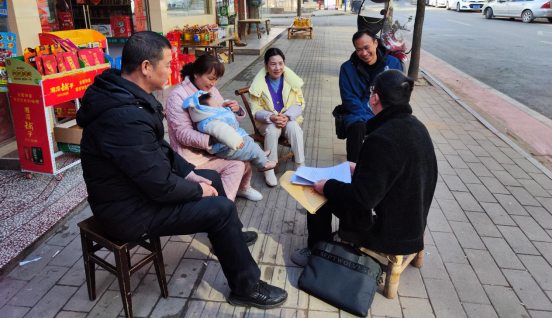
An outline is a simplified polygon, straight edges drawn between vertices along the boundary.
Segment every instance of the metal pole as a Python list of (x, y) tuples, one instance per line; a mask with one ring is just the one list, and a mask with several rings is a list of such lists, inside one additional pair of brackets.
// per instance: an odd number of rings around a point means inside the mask
[(300, 18), (301, 14), (302, 9), (301, 11), (302, 0), (297, 0), (297, 17), (298, 15)]

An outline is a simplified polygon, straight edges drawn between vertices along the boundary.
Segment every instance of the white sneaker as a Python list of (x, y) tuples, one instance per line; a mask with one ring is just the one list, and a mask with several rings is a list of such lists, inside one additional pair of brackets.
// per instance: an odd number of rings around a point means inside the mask
[(302, 163), (295, 163), (295, 170), (299, 169), (301, 167), (305, 166), (305, 162), (300, 162)]
[(261, 193), (251, 187), (250, 187), (246, 190), (238, 190), (237, 195), (238, 196), (245, 198), (251, 201), (259, 201), (263, 199), (263, 197)]
[(274, 187), (277, 186), (278, 182), (276, 177), (275, 174), (274, 170), (269, 170), (264, 172), (265, 180), (266, 184), (270, 186), (270, 187)]

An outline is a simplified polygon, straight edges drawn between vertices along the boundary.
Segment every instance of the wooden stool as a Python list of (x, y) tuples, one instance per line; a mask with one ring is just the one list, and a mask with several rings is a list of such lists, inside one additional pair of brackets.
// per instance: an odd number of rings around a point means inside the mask
[[(363, 248), (359, 248), (362, 252), (374, 257), (378, 260), (386, 274), (383, 293), (386, 298), (391, 299), (396, 298), (399, 284), (400, 276), (406, 267), (410, 264), (418, 268), (422, 267), (424, 250), (414, 254), (408, 255), (394, 255), (376, 252)], [(382, 261), (382, 257), (385, 261)]]
[(288, 39), (290, 39), (294, 36), (305, 35), (310, 37), (310, 39), (313, 39), (313, 27), (311, 26), (295, 26), (293, 23), (288, 29)]
[[(168, 298), (168, 292), (163, 260), (161, 243), (159, 238), (149, 238), (149, 243), (144, 239), (137, 241), (126, 243), (115, 241), (108, 239), (94, 217), (91, 217), (77, 224), (80, 230), (86, 279), (89, 297), (91, 301), (96, 300), (95, 281), (95, 263), (111, 273), (117, 276), (126, 317), (132, 317), (132, 304), (131, 299), (130, 276), (151, 261), (153, 260), (162, 296)], [(152, 252), (132, 267), (130, 260), (130, 250), (138, 245)], [(112, 265), (94, 254), (102, 248), (105, 248), (114, 253), (115, 261), (115, 266)]]

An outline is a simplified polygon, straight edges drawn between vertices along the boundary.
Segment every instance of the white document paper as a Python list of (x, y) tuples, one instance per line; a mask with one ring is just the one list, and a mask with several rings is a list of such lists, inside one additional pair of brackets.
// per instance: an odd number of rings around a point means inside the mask
[(320, 180), (327, 179), (334, 179), (346, 183), (351, 183), (351, 176), (349, 162), (345, 162), (343, 163), (332, 167), (322, 168), (306, 167), (304, 166), (299, 168), (296, 172), (294, 176), (295, 177), (301, 178), (314, 183)]
[(300, 177), (296, 174), (294, 174), (291, 178), (291, 183), (298, 185), (313, 186), (314, 184), (314, 182), (312, 182), (306, 179)]

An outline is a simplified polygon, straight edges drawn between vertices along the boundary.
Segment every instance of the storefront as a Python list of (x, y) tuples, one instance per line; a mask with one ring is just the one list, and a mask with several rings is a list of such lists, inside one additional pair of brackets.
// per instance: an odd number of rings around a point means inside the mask
[(8, 13), (6, 0), (0, 0), (0, 157), (2, 157), (12, 153), (15, 148), (15, 133), (9, 103), (9, 99), (7, 91), (7, 75), (5, 65), (5, 59), (17, 53), (15, 34), (9, 33)]
[[(39, 34), (46, 32), (51, 32), (78, 29), (93, 29), (103, 34), (107, 39), (109, 53), (114, 59), (121, 55), (123, 45), (132, 34), (140, 31), (149, 30), (166, 34), (176, 28), (181, 28), (185, 25), (195, 25), (214, 24), (220, 21), (217, 15), (224, 19), (235, 14), (234, 0), (74, 0), (0, 0), (0, 32), (13, 32), (13, 36), (7, 36), (0, 33), (0, 53), (4, 47), (10, 44), (20, 57), (26, 48), (36, 48), (40, 43)], [(8, 92), (0, 92), (0, 168), (12, 167), (11, 163), (7, 164), (2, 159), (17, 158), (17, 149)], [(8, 39), (17, 39), (8, 44)], [(0, 62), (0, 75), (2, 74), (1, 61)]]

